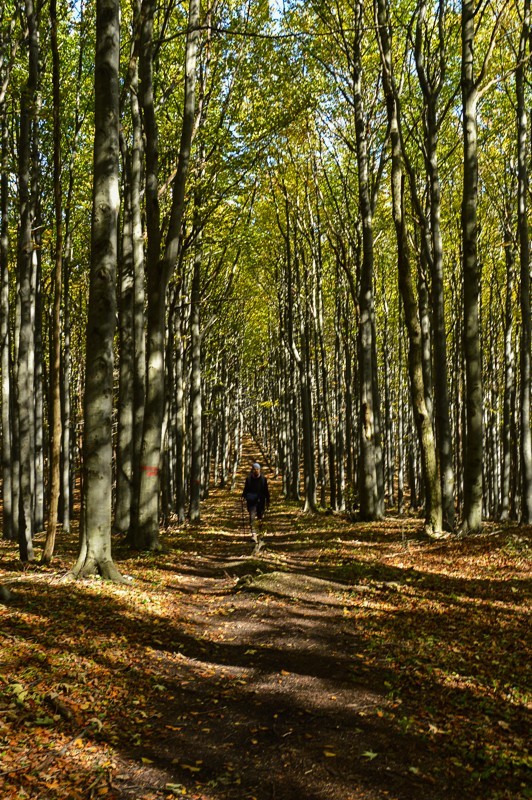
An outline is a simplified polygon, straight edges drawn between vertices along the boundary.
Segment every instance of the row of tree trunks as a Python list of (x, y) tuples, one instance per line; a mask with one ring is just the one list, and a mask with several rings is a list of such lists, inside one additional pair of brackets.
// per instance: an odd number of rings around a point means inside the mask
[[(389, 149), (385, 135), (376, 143), (369, 140), (362, 44), (368, 29), (368, 2), (355, 2), (354, 37), (345, 37), (354, 132), (350, 154), (356, 153), (356, 191), (349, 197), (346, 176), (340, 175), (347, 208), (338, 199), (330, 220), (318, 186), (316, 146), (308, 173), (294, 154), (288, 154), (295, 184), (282, 177), (274, 190), (282, 207), (279, 304), (280, 338), (271, 324), (269, 351), (275, 350), (275, 378), (250, 375), (257, 396), (265, 392), (264, 408), (245, 412), (271, 463), (282, 465), (285, 495), (300, 498), (302, 470), (305, 510), (317, 509), (317, 474), (322, 504), (341, 511), (346, 481), (364, 519), (379, 519), (397, 491), (401, 509), (407, 472), (413, 506), (424, 502), (428, 531), (454, 527), (455, 502), (464, 509), (463, 531), (478, 530), (483, 513), (511, 515), (518, 501), (523, 521), (530, 521), (532, 501), (532, 459), (530, 433), (530, 283), (527, 162), (530, 143), (525, 92), (529, 53), (529, 0), (523, 4), (521, 40), (516, 72), (518, 136), (517, 207), (501, 225), (506, 240), (507, 282), (505, 415), (500, 435), (498, 415), (483, 407), (479, 312), (480, 278), (478, 258), (476, 116), (484, 68), (475, 79), (474, 47), (476, 3), (463, 1), (462, 97), (464, 112), (463, 270), (454, 270), (453, 307), (463, 300), (463, 319), (452, 316), (452, 379), (446, 350), (438, 140), (445, 48), (443, 33), (432, 50), (427, 29), (444, 31), (444, 4), (420, 3), (413, 26), (417, 72), (423, 98), (425, 176), (415, 176), (400, 134), (400, 96), (394, 84), (387, 0), (375, 0), (383, 69), (374, 86), (383, 79), (388, 102), (393, 208), (398, 255), (398, 273), (404, 311), (393, 337), (403, 347), (403, 323), (407, 331), (411, 405), (407, 407), (402, 362), (395, 373), (387, 360), (391, 342), (377, 339), (374, 290), (384, 276), (374, 258), (373, 219), (378, 173), (370, 159)], [(244, 422), (241, 396), (224, 407), (211, 368), (223, 387), (232, 387), (231, 369), (244, 376), (245, 365), (227, 366), (233, 349), (209, 352), (205, 292), (210, 253), (202, 234), (208, 193), (203, 185), (204, 149), (199, 148), (195, 209), (187, 215), (185, 189), (197, 116), (196, 85), (200, 6), (193, 0), (189, 5), (183, 123), (169, 219), (161, 224), (158, 140), (154, 93), (154, 2), (146, 0), (134, 8), (134, 31), (127, 99), (129, 112), (123, 140), (123, 203), (120, 286), (120, 371), (114, 528), (140, 548), (159, 548), (160, 498), (164, 489), (164, 516), (174, 506), (181, 522), (188, 513), (196, 521), (212, 475), (221, 485), (234, 478)], [(19, 313), (9, 309), (8, 175), (9, 129), (4, 120), (4, 72), (0, 89), (2, 141), (0, 276), (1, 296), (4, 536), (18, 536), (22, 560), (33, 558), (33, 533), (43, 525), (45, 432), (51, 436), (46, 561), (52, 557), (61, 481), (62, 520), (68, 526), (72, 476), (69, 409), (69, 212), (74, 177), (70, 169), (68, 198), (62, 210), (61, 130), (56, 5), (50, 3), (54, 131), (54, 270), (51, 338), (49, 426), (43, 424), (43, 376), (38, 185), (39, 23), (33, 0), (25, 0), (29, 76), (23, 88), (17, 155), (20, 209), (16, 283)], [(118, 240), (118, 136), (121, 114), (117, 109), (117, 8), (110, 0), (100, 0), (98, 11), (94, 217), (85, 405), (84, 544), (75, 573), (112, 572), (107, 534), (111, 488), (110, 476), (115, 293)], [(511, 303), (517, 249), (519, 254), (520, 372), (516, 382), (511, 350), (516, 338)], [(148, 330), (144, 331), (143, 201), (147, 240)], [(167, 295), (178, 261), (183, 270), (175, 284), (175, 306), (169, 314)], [(496, 331), (497, 319), (491, 304), (485, 330)], [(488, 404), (498, 403), (497, 387), (485, 386)], [(410, 209), (421, 225), (408, 240)], [(403, 168), (411, 181), (411, 208), (405, 191)], [(384, 416), (381, 412), (379, 377), (384, 376)], [(327, 237), (332, 247), (324, 260), (321, 248)], [(512, 409), (516, 399), (520, 417), (517, 431)], [(458, 326), (463, 329), (463, 348), (456, 346)], [(217, 416), (204, 413), (212, 397)], [(63, 450), (63, 472), (59, 474), (59, 445)], [(231, 429), (235, 453), (230, 471)], [(324, 302), (334, 318), (324, 321)], [(514, 255), (515, 215), (519, 242)], [(452, 439), (466, 444), (453, 452)], [(389, 311), (396, 323), (395, 297)], [(64, 327), (60, 319), (62, 282)], [(520, 436), (520, 458), (513, 443)], [(103, 15), (111, 27), (103, 34)], [(60, 362), (62, 331), (65, 359)], [(89, 538), (98, 543), (90, 555)]]

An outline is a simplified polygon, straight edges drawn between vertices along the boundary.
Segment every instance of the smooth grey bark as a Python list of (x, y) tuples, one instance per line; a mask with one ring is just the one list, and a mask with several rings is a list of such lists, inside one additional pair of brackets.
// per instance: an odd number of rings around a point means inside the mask
[(399, 516), (404, 513), (404, 493), (405, 481), (404, 477), (405, 429), (404, 411), (403, 370), (403, 342), (401, 318), (401, 314), (399, 309), (398, 349), (397, 380), (398, 409), (397, 428), (397, 509)]
[(71, 317), (70, 278), (73, 248), (72, 214), (75, 182), (74, 169), (74, 159), (84, 116), (81, 111), (81, 88), (84, 59), (84, 5), (81, 1), (79, 8), (79, 37), (73, 139), (69, 156), (68, 173), (68, 185), (64, 213), (64, 223), (65, 243), (63, 259), (63, 337), (61, 367), (61, 403), (63, 428), (62, 432), (60, 514), (64, 532), (68, 533), (70, 528), (73, 494), (73, 474), (72, 470), (73, 458), (72, 413), (71, 394), (72, 363), (71, 346)]
[(425, 403), (428, 415), (432, 424), (433, 416), (433, 380), (432, 357), (432, 339), (429, 300), (429, 291), (427, 281), (426, 266), (422, 250), (420, 259), (421, 263), (418, 267), (417, 296), (418, 314), (420, 322), (421, 338), (421, 353)]
[(138, 33), (141, 29), (141, 3), (137, 0), (134, 4), (132, 48), (127, 78), (131, 124), (131, 141), (123, 142), (124, 160), (124, 207), (122, 241), (123, 254), (119, 276), (120, 283), (119, 322), (120, 353), (115, 519), (114, 526), (117, 531), (127, 535), (133, 540), (132, 520), (136, 520), (140, 475), (140, 455), (144, 409), (145, 377), (144, 300), (144, 255), (141, 201), (142, 165), (144, 149), (139, 97), (139, 82)]
[(116, 279), (118, 236), (119, 194), (119, 81), (120, 7), (119, 0), (97, 0), (96, 12), (95, 93), (94, 177), (91, 240), (91, 255), (85, 371), (83, 464), (83, 526), (80, 541), (80, 554), (71, 574), (78, 577), (99, 573), (104, 577), (116, 581), (124, 581), (112, 560), (111, 547), (112, 504), (112, 434), (113, 386), (113, 344), (116, 322)]
[(348, 319), (346, 314), (344, 321), (345, 355), (345, 401), (346, 435), (345, 441), (346, 453), (346, 485), (356, 493), (356, 472), (355, 457), (353, 452), (353, 448), (356, 437), (354, 430), (354, 417), (352, 393), (353, 379), (352, 350), (355, 350), (350, 339), (350, 327)]
[[(483, 408), (485, 438), (483, 516), (495, 520), (499, 514), (500, 484), (500, 461), (499, 432), (500, 428), (499, 413), (499, 395), (498, 386), (493, 381), (486, 384), (486, 401)], [(493, 365), (495, 371), (499, 372), (497, 345), (498, 341), (497, 330), (500, 324), (499, 309), (495, 303), (494, 293), (499, 290), (491, 282), (489, 292), (488, 317), (487, 324), (489, 347), (488, 353), (489, 363)]]
[[(196, 107), (195, 89), (196, 83), (196, 64), (199, 39), (200, 0), (190, 0), (186, 43), (184, 105), (178, 163), (172, 190), (172, 203), (163, 256), (157, 260), (148, 253), (147, 276), (146, 397), (141, 454), (138, 524), (135, 531), (135, 545), (140, 548), (154, 550), (159, 549), (159, 506), (160, 464), (164, 407), (164, 341), (166, 318), (166, 293), (169, 280), (177, 262), (185, 200), (185, 188), (189, 165)], [(150, 175), (147, 169), (147, 178), (157, 181), (157, 175)], [(151, 146), (147, 141), (147, 155)]]
[[(296, 317), (299, 324), (299, 348), (296, 339), (293, 335), (290, 344), (293, 357), (298, 369), (300, 390), (302, 446), (303, 454), (304, 500), (304, 512), (315, 512), (317, 508), (315, 465), (315, 445), (312, 394), (312, 379), (309, 341), (310, 333), (310, 327), (308, 305), (308, 286), (306, 280), (307, 271), (305, 263), (300, 263), (305, 254), (303, 250), (299, 250), (297, 242), (298, 229), (296, 223), (293, 228), (294, 235), (292, 273), (294, 281), (297, 309), (291, 295), (292, 278), (288, 280), (291, 313), (292, 317)], [(305, 285), (302, 284), (302, 274), (305, 281)], [(305, 308), (301, 307), (304, 302)]]
[(477, 220), (478, 198), (478, 164), (477, 119), (478, 89), (474, 76), (475, 0), (462, 0), (462, 58), (461, 73), (463, 116), (463, 157), (464, 161), (462, 215), (463, 265), (463, 327), (466, 385), (465, 405), (466, 409), (466, 424), (464, 482), (464, 505), (461, 533), (470, 533), (478, 531), (482, 523), (483, 476), (482, 472), (483, 450), (483, 428), (482, 413), (483, 399), (479, 316), (480, 268), (477, 249), (478, 227)]
[[(383, 358), (384, 386), (384, 407), (385, 411), (384, 415), (385, 427), (384, 437), (385, 447), (385, 495), (387, 496), (389, 505), (394, 505), (394, 471), (393, 426), (393, 409), (392, 404), (391, 375), (392, 367), (389, 336), (390, 330), (390, 326), (385, 324), (382, 338)], [(389, 305), (386, 293), (384, 280), (382, 280), (381, 289), (384, 311), (386, 320), (389, 320)]]
[(41, 559), (42, 563), (49, 564), (53, 558), (58, 518), (60, 483), (62, 426), (61, 405), (61, 302), (63, 283), (63, 229), (62, 206), (62, 147), (60, 101), (60, 64), (57, 31), (57, 0), (50, 0), (53, 100), (53, 174), (55, 230), (54, 261), (54, 287), (52, 317), (52, 348), (50, 364), (50, 483), (45, 542)]
[(0, 187), (0, 344), (1, 348), (0, 359), (2, 380), (1, 384), (2, 466), (3, 538), (12, 540), (15, 535), (13, 520), (12, 471), (12, 430), (11, 426), (12, 406), (12, 390), (10, 347), (10, 327), (9, 322), (10, 310), (9, 287), (9, 226), (8, 222), (9, 202), (9, 192), (7, 167), (8, 147), (8, 131), (3, 98), (0, 107), (0, 119), (2, 139), (1, 148)]
[(512, 424), (514, 420), (514, 408), (513, 401), (515, 394), (515, 357), (513, 337), (514, 319), (514, 312), (515, 253), (510, 220), (507, 212), (504, 224), (504, 232), (506, 271), (506, 290), (504, 324), (504, 384), (503, 407), (502, 447), (500, 517), (503, 521), (509, 519), (512, 460)]
[(202, 386), (201, 353), (202, 338), (201, 333), (201, 276), (202, 250), (201, 235), (198, 231), (193, 262), (193, 273), (191, 293), (190, 340), (191, 358), (190, 403), (191, 444), (190, 451), (190, 492), (189, 515), (190, 521), (195, 523), (200, 521), (200, 504), (202, 489)]
[(144, 232), (142, 218), (142, 166), (144, 149), (141, 116), (138, 97), (139, 79), (136, 69), (133, 76), (130, 99), (132, 123), (131, 192), (132, 250), (133, 274), (133, 434), (132, 457), (133, 461), (132, 478), (132, 503), (129, 521), (138, 519), (138, 510), (137, 505), (140, 492), (140, 468), (146, 385), (145, 297)]
[(356, 0), (353, 64), (353, 92), (358, 170), (358, 192), (362, 231), (362, 257), (360, 266), (358, 339), (360, 423), (359, 428), (359, 487), (360, 517), (368, 521), (377, 520), (383, 516), (383, 498), (379, 495), (378, 466), (377, 417), (380, 413), (376, 403), (375, 389), (377, 384), (373, 319), (374, 309), (373, 277), (374, 273), (373, 218), (369, 177), (365, 116), (362, 95), (362, 66), (361, 51), (363, 35), (363, 0)]
[(5, 100), (9, 79), (10, 70), (6, 69), (5, 74), (1, 72), (0, 95), (0, 115), (1, 137), (0, 172), (0, 364), (2, 377), (0, 402), (1, 406), (2, 438), (1, 444), (2, 482), (2, 519), (3, 538), (13, 539), (13, 520), (11, 459), (12, 443), (11, 418), (11, 390), (9, 300), (9, 226), (8, 222), (9, 202), (8, 167), (8, 131)]
[(130, 527), (132, 500), (134, 430), (133, 426), (134, 410), (134, 318), (133, 313), (134, 295), (133, 235), (131, 185), (131, 153), (124, 152), (124, 172), (122, 245), (120, 254), (118, 282), (119, 344), (119, 382), (117, 404), (116, 484), (116, 491), (113, 529), (118, 534), (127, 535)]
[[(324, 331), (324, 317), (322, 283), (321, 262), (319, 263), (320, 270), (316, 277), (317, 334), (319, 353), (319, 359), (321, 371), (321, 392), (327, 444), (327, 455), (329, 491), (329, 496), (331, 508), (337, 509), (336, 459), (336, 443), (332, 423), (331, 394), (329, 383), (329, 376), (327, 364)], [(322, 498), (322, 505), (325, 505), (324, 498)]]
[(284, 226), (276, 205), (275, 208), (277, 224), (284, 242), (284, 272), (282, 278), (282, 288), (279, 298), (280, 338), (282, 350), (282, 360), (283, 406), (286, 410), (285, 437), (286, 446), (285, 469), (283, 477), (284, 492), (287, 499), (300, 500), (300, 441), (298, 397), (300, 396), (296, 356), (294, 351), (295, 331), (294, 299), (292, 290), (293, 272), (293, 249), (290, 205), (287, 190), (283, 183), (281, 187), (284, 203)]
[(445, 3), (439, 3), (437, 8), (438, 48), (431, 65), (423, 52), (427, 42), (427, 0), (421, 0), (417, 11), (415, 41), (416, 66), (424, 102), (424, 117), (425, 165), (429, 183), (430, 203), (430, 229), (431, 251), (429, 261), (431, 273), (432, 322), (434, 357), (434, 415), (442, 492), (443, 527), (451, 532), (454, 528), (454, 480), (452, 439), (449, 406), (447, 343), (444, 302), (443, 271), (443, 245), (441, 225), (441, 188), (438, 155), (439, 129), (438, 104), (446, 72), (444, 39), (445, 31)]
[(74, 179), (72, 164), (69, 170), (69, 184), (65, 212), (65, 250), (63, 264), (63, 345), (61, 363), (61, 398), (62, 422), (61, 475), (60, 505), (59, 510), (64, 533), (70, 532), (72, 493), (73, 478), (71, 469), (72, 461), (72, 443), (71, 428), (72, 424), (71, 403), (71, 377), (72, 373), (71, 346), (70, 298), (69, 293), (72, 243), (71, 215)]
[(517, 200), (520, 276), (521, 335), (520, 340), (520, 393), (521, 437), (520, 457), (521, 465), (521, 501), (520, 518), (522, 523), (527, 524), (532, 521), (532, 442), (530, 400), (531, 393), (532, 323), (530, 303), (530, 243), (528, 214), (529, 198), (529, 182), (528, 177), (529, 155), (527, 146), (528, 136), (528, 116), (525, 95), (525, 71), (529, 66), (526, 60), (527, 51), (530, 47), (530, 0), (524, 0), (522, 28), (516, 73), (517, 127), (518, 196)]
[(442, 514), (441, 491), (431, 417), (426, 402), (426, 390), (423, 366), (423, 339), (419, 315), (419, 309), (414, 290), (404, 210), (403, 173), (403, 149), (400, 126), (400, 112), (397, 91), (393, 83), (393, 69), (390, 37), (388, 0), (375, 0), (376, 23), (383, 70), (383, 83), (390, 129), (392, 212), (396, 232), (397, 246), (399, 287), (402, 298), (409, 345), (408, 359), (412, 405), (420, 449), (425, 495), (425, 531), (430, 535), (440, 535), (442, 530)]
[(18, 166), (20, 221), (17, 254), (19, 321), (17, 357), (16, 402), (20, 459), (19, 538), (20, 559), (24, 562), (32, 560), (34, 556), (32, 537), (34, 532), (34, 500), (35, 478), (34, 474), (35, 438), (34, 346), (34, 307), (32, 293), (32, 281), (34, 265), (34, 248), (33, 229), (35, 218), (35, 199), (32, 195), (32, 144), (33, 124), (37, 106), (37, 93), (39, 74), (39, 36), (37, 15), (32, 0), (26, 0), (25, 5), (26, 22), (28, 27), (28, 77), (22, 93), (21, 102), (18, 153)]
[(185, 521), (186, 515), (185, 470), (185, 448), (186, 444), (185, 423), (185, 401), (184, 350), (182, 325), (183, 319), (182, 309), (178, 309), (176, 327), (176, 339), (174, 351), (175, 363), (174, 369), (175, 399), (175, 417), (174, 421), (176, 457), (175, 462), (175, 510), (180, 525)]
[(342, 335), (342, 295), (337, 289), (336, 308), (335, 347), (335, 381), (336, 385), (335, 402), (336, 417), (335, 456), (336, 485), (337, 489), (336, 496), (336, 510), (345, 512), (345, 446), (346, 434), (345, 430), (344, 395), (344, 384), (343, 377), (344, 373), (345, 351)]
[(313, 405), (312, 400), (312, 380), (309, 355), (308, 324), (301, 318), (302, 352), (298, 364), (300, 376), (302, 421), (304, 476), (304, 512), (315, 512), (317, 508), (314, 449), (315, 444), (314, 439)]
[[(240, 383), (237, 383), (235, 397), (235, 411), (233, 421), (233, 447), (231, 471), (231, 490), (235, 489), (237, 481), (238, 467), (240, 462), (242, 450), (242, 441), (243, 417), (241, 408), (242, 404), (242, 391)], [(235, 371), (236, 376), (239, 374), (238, 364)]]
[[(42, 332), (43, 328), (42, 285), (42, 220), (40, 204), (37, 200), (36, 204), (34, 265), (32, 275), (32, 302), (34, 310), (33, 322), (34, 336), (34, 393), (35, 397), (34, 448), (34, 531), (42, 531), (44, 527), (45, 499), (44, 482), (44, 426), (43, 370), (44, 362)], [(37, 198), (39, 191), (39, 157), (35, 135), (34, 139), (33, 168), (33, 182), (32, 195)]]
[(224, 350), (221, 357), (222, 358), (220, 382), (220, 386), (222, 393), (222, 402), (220, 410), (221, 421), (220, 424), (220, 457), (221, 461), (220, 468), (220, 488), (224, 488), (227, 484), (229, 473), (229, 465), (228, 461), (230, 444), (229, 443), (230, 421), (229, 417), (231, 406), (228, 402), (232, 396), (232, 386), (229, 385), (229, 378), (227, 366), (227, 352)]

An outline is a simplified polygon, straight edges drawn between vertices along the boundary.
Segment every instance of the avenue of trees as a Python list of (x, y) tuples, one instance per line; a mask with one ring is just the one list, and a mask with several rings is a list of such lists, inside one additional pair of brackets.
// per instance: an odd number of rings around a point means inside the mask
[[(234, 485), (244, 438), (253, 437), (262, 461), (282, 475), (283, 494), (310, 512), (326, 507), (369, 521), (413, 509), (423, 515), (428, 536), (475, 533), (485, 518), (532, 522), (531, 347), (529, 204), (531, 73), (530, 0), (286, 0), (193, 0), (180, 4), (170, 0), (7, 0), (0, 6), (0, 338), (3, 537), (18, 542), (21, 561), (52, 560), (58, 523), (67, 533), (81, 498), (80, 552), (73, 575), (100, 574), (120, 581), (111, 553), (112, 532), (139, 549), (159, 549), (161, 524), (200, 521), (202, 500), (213, 485)], [(35, 553), (34, 536), (46, 530), (43, 554)]]

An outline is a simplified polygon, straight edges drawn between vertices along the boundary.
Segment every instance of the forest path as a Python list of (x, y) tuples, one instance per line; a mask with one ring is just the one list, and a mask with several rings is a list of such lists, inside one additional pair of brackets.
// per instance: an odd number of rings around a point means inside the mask
[[(478, 672), (478, 649), (492, 639), (492, 615), (482, 616), (505, 597), (515, 598), (516, 586), (495, 581), (489, 542), (430, 544), (422, 537), (420, 520), (411, 518), (364, 525), (333, 514), (304, 515), (298, 505), (281, 499), (281, 480), (267, 472), (273, 502), (264, 524), (265, 546), (258, 556), (250, 538), (240, 496), (248, 465), (257, 457), (248, 452), (235, 489), (214, 489), (202, 507), (203, 524), (179, 533), (175, 589), (186, 596), (189, 637), (178, 653), (192, 684), (163, 716), (150, 758), (177, 766), (178, 784), (190, 792), (187, 770), (193, 767), (198, 799), (315, 800), (454, 800), (520, 797), (520, 776), (510, 767), (503, 780), (477, 753), (491, 747), (494, 726), (507, 724), (494, 696), (456, 676)], [(515, 756), (526, 737), (526, 723), (522, 717), (511, 729)], [(507, 629), (508, 637), (524, 635), (526, 624), (522, 606), (516, 629)], [(176, 738), (163, 733), (174, 726), (180, 729)]]
[(0, 583), (9, 580), (15, 601), (0, 609), (0, 787), (1, 800), (95, 800), (170, 800), (386, 800), (515, 800), (526, 795), (526, 741), (530, 722), (528, 701), (530, 636), (528, 621), (530, 573), (528, 528), (487, 529), (485, 535), (431, 544), (422, 537), (418, 518), (388, 519), (378, 524), (362, 524), (334, 514), (303, 515), (297, 504), (282, 500), (280, 480), (268, 474), (273, 501), (266, 522), (266, 547), (255, 557), (239, 499), (248, 465), (244, 463), (236, 488), (214, 489), (203, 504), (201, 524), (169, 528), (162, 536), (165, 552), (133, 554), (115, 542), (115, 557), (121, 570), (135, 579), (129, 587), (94, 580), (63, 585), (60, 571), (71, 565), (77, 551), (76, 537), (60, 541), (59, 567), (17, 573), (11, 545), (0, 541)]
[[(178, 784), (184, 786), (187, 769), (197, 767), (196, 779), (201, 798), (255, 798), (259, 800), (340, 800), (438, 797), (432, 775), (423, 776), (419, 766), (428, 745), (405, 733), (399, 749), (393, 743), (386, 717), (398, 705), (390, 694), (389, 671), (370, 656), (371, 636), (356, 619), (358, 603), (368, 604), (369, 570), (378, 581), (393, 578), (396, 572), (388, 567), (375, 571), (371, 554), (366, 568), (341, 558), (344, 539), (353, 540), (353, 523), (333, 515), (302, 515), (298, 505), (281, 500), (281, 481), (267, 472), (273, 502), (264, 522), (264, 548), (257, 555), (240, 497), (250, 457), (245, 463), (235, 490), (214, 489), (202, 506), (202, 524), (181, 533), (177, 541), (175, 590), (186, 595), (188, 637), (179, 650), (180, 661), (187, 666), (195, 690), (190, 690), (164, 715), (150, 760), (181, 765)], [(408, 527), (412, 536), (418, 524), (412, 520), (386, 542), (387, 553), (392, 543), (401, 551), (401, 539)], [(368, 542), (359, 542), (367, 550), (384, 548), (377, 526), (372, 526)], [(174, 727), (187, 730), (187, 737), (163, 735)]]

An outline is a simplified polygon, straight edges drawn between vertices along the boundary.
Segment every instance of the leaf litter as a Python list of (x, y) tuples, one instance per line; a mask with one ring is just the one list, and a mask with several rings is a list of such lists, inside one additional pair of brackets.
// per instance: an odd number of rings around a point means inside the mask
[(163, 554), (131, 554), (116, 540), (114, 553), (121, 570), (134, 578), (129, 587), (96, 580), (65, 584), (60, 579), (76, 556), (77, 534), (62, 540), (52, 570), (33, 566), (21, 573), (12, 544), (0, 542), (0, 582), (8, 585), (14, 599), (0, 609), (0, 787), (2, 800), (81, 800), (104, 797), (114, 800), (163, 800), (174, 796), (202, 800), (293, 800), (476, 799), (509, 800), (528, 797), (530, 708), (529, 635), (530, 528), (486, 525), (482, 535), (429, 544), (423, 537), (421, 520), (408, 516), (371, 525), (353, 522), (339, 515), (302, 515), (296, 506), (279, 500), (279, 486), (272, 480), (275, 498), (266, 527), (266, 546), (257, 557), (241, 528), (238, 493), (216, 489), (206, 502), (202, 524), (167, 529)]

